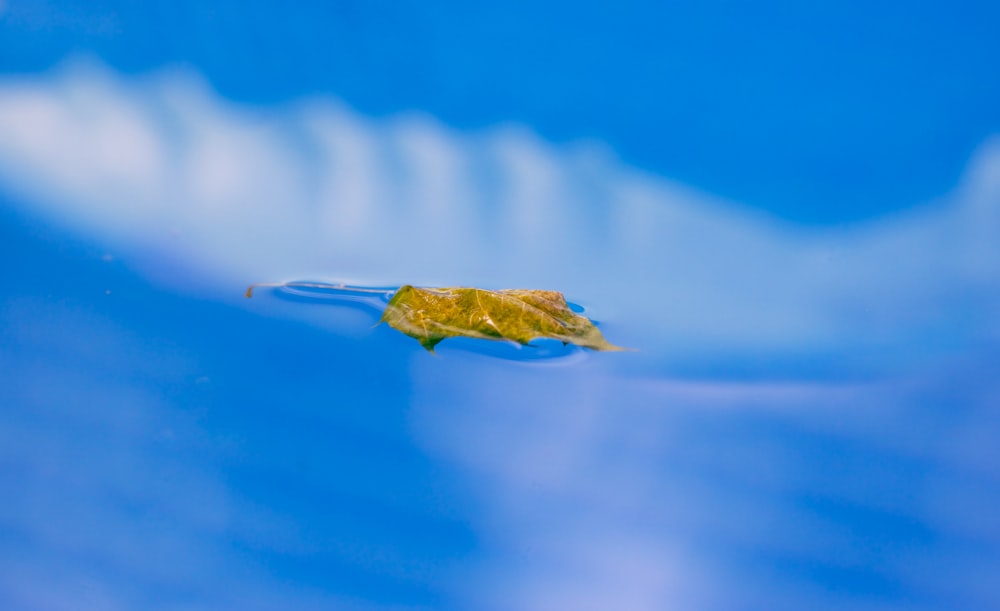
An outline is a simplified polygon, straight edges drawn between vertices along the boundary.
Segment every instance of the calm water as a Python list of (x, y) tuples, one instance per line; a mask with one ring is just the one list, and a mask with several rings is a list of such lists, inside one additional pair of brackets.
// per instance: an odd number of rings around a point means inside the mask
[[(21, 609), (981, 609), (1000, 608), (1000, 455), (995, 448), (1000, 428), (1000, 147), (984, 142), (954, 189), (925, 206), (857, 225), (821, 229), (782, 222), (625, 166), (600, 146), (554, 146), (515, 126), (460, 133), (421, 115), (369, 120), (328, 99), (263, 110), (232, 105), (183, 70), (139, 78), (82, 62), (42, 76), (0, 82), (0, 243), (6, 261), (0, 287), (0, 497), (0, 608)], [(447, 339), (434, 354), (378, 322), (379, 299), (347, 300), (319, 292), (264, 290), (244, 300), (249, 282), (292, 280), (346, 281), (365, 286), (463, 285), (560, 289), (599, 323), (608, 339), (637, 351), (602, 355), (547, 345), (534, 349)]]

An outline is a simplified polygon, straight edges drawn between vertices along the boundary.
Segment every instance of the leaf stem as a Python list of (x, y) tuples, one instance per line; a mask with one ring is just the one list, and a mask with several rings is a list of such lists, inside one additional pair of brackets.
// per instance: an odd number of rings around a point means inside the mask
[(256, 283), (249, 286), (244, 296), (251, 299), (254, 289), (261, 287), (292, 287), (332, 289), (351, 292), (372, 294), (389, 295), (395, 291), (391, 289), (387, 290), (356, 287), (351, 287), (342, 283), (336, 284), (294, 282), (289, 282), (285, 283)]

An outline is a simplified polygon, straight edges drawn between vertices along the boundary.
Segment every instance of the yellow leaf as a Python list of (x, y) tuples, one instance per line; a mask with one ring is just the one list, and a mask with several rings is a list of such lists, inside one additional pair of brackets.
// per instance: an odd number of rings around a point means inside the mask
[(420, 288), (406, 285), (396, 291), (380, 319), (394, 328), (418, 340), (426, 349), (431, 350), (443, 339), (458, 336), (496, 340), (510, 340), (524, 345), (537, 338), (550, 338), (596, 350), (622, 350), (606, 340), (596, 326), (587, 318), (572, 311), (561, 293), (553, 291), (514, 289), (495, 291), (473, 288)]

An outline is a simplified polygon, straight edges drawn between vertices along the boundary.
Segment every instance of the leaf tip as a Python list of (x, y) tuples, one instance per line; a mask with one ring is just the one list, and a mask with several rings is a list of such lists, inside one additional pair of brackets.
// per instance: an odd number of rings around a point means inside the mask
[(441, 342), (443, 338), (418, 338), (419, 343), (430, 353), (435, 354), (435, 348), (437, 344)]
[(627, 347), (615, 345), (610, 343), (607, 343), (604, 345), (597, 349), (603, 351), (628, 352), (637, 352), (638, 350), (634, 348)]

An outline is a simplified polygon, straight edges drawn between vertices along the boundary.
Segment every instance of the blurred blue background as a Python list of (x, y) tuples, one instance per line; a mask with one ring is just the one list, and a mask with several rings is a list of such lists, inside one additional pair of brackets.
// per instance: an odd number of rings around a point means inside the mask
[[(47, 2), (0, 0), (0, 359), (5, 381), (0, 420), (0, 607), (7, 609), (1000, 609), (1000, 522), (994, 516), (1000, 492), (1000, 146), (999, 9), (992, 3), (674, 3), (334, 3)], [(539, 351), (448, 339), (434, 355), (377, 322), (378, 304), (279, 290), (241, 297), (249, 282), (283, 280), (560, 289), (630, 353), (545, 355)]]

